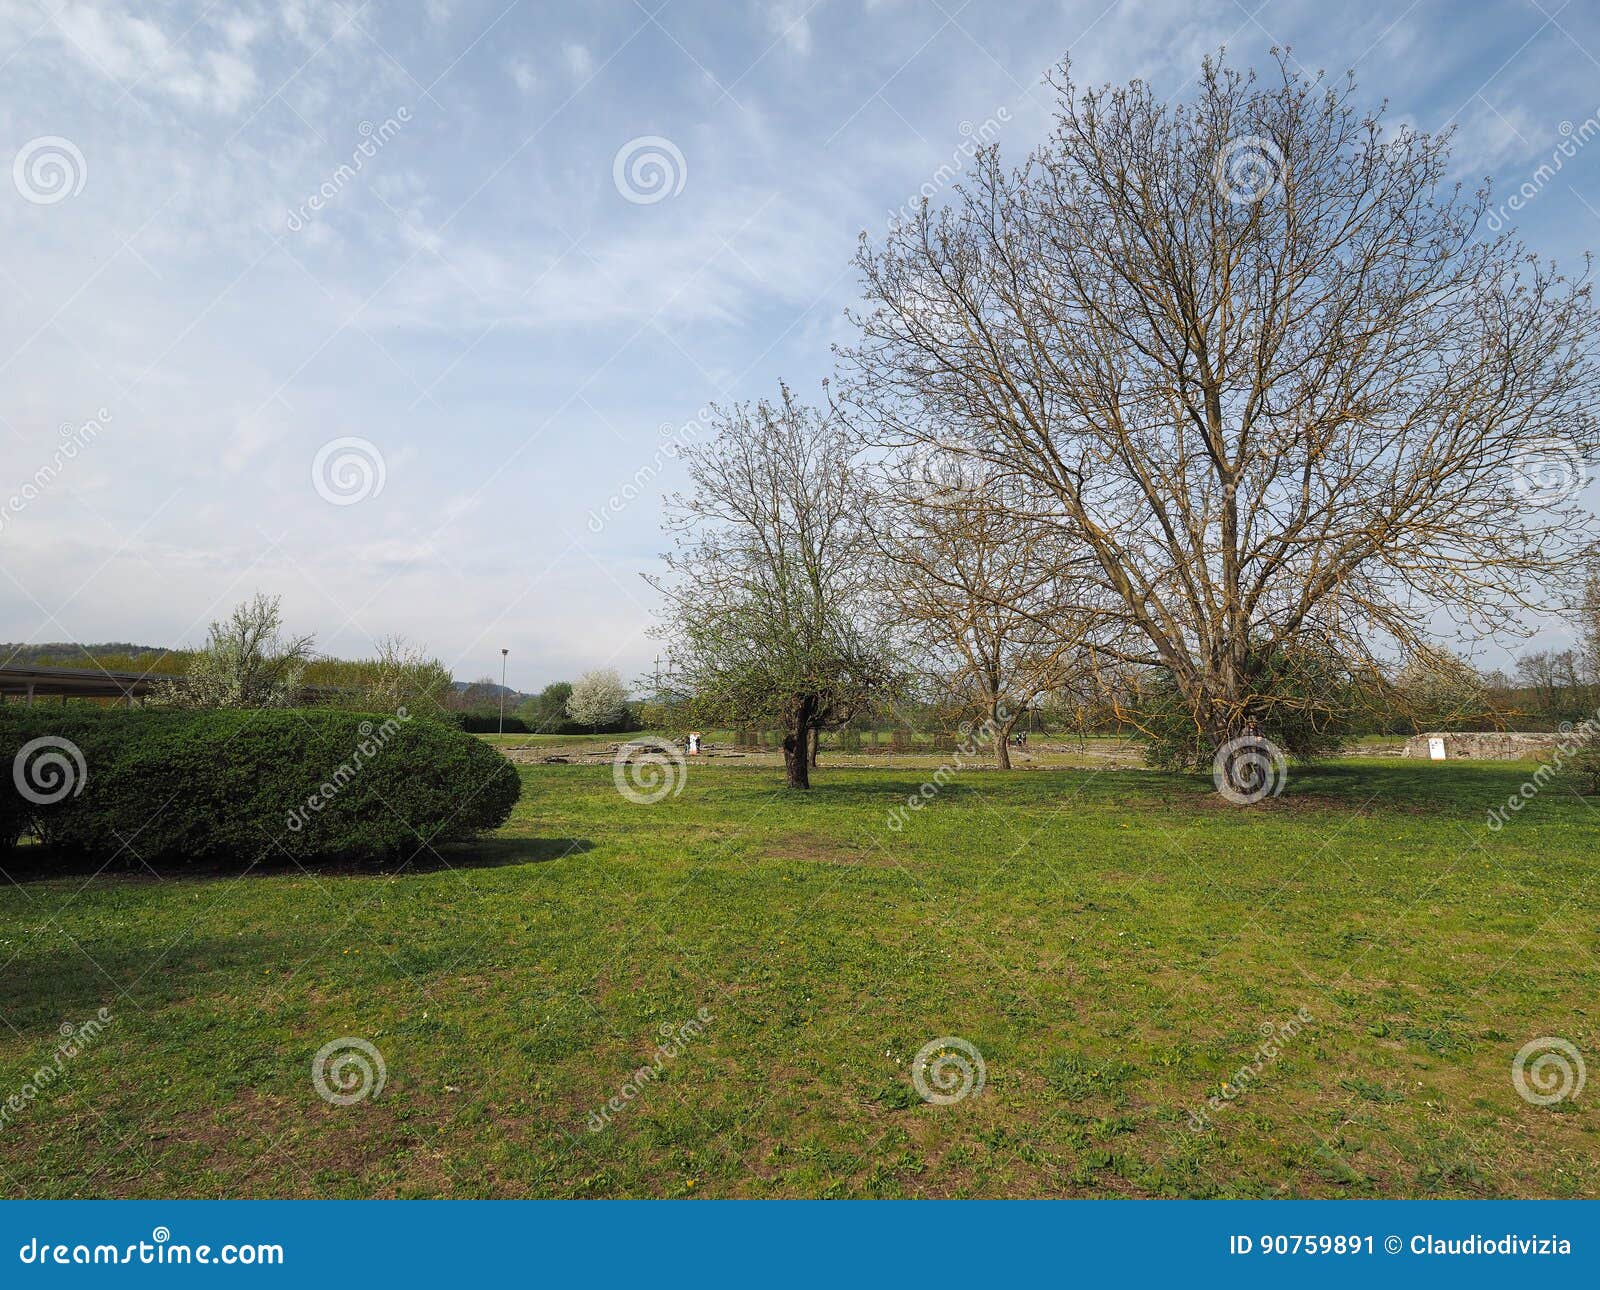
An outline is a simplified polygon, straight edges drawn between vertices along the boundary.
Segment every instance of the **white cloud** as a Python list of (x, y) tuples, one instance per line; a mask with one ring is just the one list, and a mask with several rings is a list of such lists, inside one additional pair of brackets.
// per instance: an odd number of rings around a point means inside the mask
[(774, 36), (780, 39), (793, 52), (802, 56), (809, 54), (812, 46), (812, 36), (808, 14), (815, 6), (808, 0), (777, 0), (766, 8), (767, 25)]
[(574, 80), (580, 82), (588, 80), (594, 73), (594, 60), (588, 48), (580, 43), (568, 43), (563, 46), (563, 58), (568, 71)]
[(517, 88), (525, 94), (531, 93), (537, 86), (538, 79), (533, 67), (527, 60), (519, 58), (511, 61), (508, 65), (508, 72)]
[[(233, 114), (254, 98), (259, 78), (247, 52), (262, 30), (262, 23), (248, 15), (236, 13), (222, 17), (215, 26), (176, 27), (172, 38), (157, 22), (85, 0), (74, 0), (60, 8), (49, 31), (71, 57), (125, 89), (133, 87), (160, 93), (193, 107)], [(220, 35), (224, 48), (205, 48)]]

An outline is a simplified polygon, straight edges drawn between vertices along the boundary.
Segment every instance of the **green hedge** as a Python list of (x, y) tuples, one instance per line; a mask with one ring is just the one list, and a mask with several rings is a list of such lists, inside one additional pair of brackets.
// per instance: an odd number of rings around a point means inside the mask
[[(103, 861), (257, 860), (409, 857), (424, 848), (496, 828), (505, 822), (521, 790), (516, 771), (492, 746), (436, 721), (323, 710), (179, 711), (0, 708), (0, 845), (10, 846), (30, 831), (50, 849)], [(23, 786), (55, 801), (31, 801)]]

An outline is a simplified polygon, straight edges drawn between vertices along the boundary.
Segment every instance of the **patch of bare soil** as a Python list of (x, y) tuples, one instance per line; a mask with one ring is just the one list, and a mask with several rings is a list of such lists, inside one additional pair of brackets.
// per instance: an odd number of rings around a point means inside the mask
[(876, 849), (866, 849), (830, 839), (801, 833), (787, 834), (767, 844), (761, 852), (762, 859), (770, 859), (862, 867), (894, 867), (894, 861)]

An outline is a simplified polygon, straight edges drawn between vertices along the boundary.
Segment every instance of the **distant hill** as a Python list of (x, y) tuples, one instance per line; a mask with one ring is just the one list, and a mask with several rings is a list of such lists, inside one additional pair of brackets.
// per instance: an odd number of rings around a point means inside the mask
[(458, 693), (473, 687), (477, 687), (491, 698), (498, 699), (502, 691), (509, 705), (523, 700), (532, 696), (508, 687), (504, 687), (497, 683), (483, 681), (475, 682), (454, 680), (451, 687)]
[(124, 642), (84, 644), (69, 642), (28, 643), (0, 643), (0, 662), (8, 662), (13, 665), (36, 665), (45, 662), (67, 666), (81, 663), (87, 664), (90, 658), (102, 658), (108, 656), (136, 658), (158, 656), (166, 652), (162, 647)]

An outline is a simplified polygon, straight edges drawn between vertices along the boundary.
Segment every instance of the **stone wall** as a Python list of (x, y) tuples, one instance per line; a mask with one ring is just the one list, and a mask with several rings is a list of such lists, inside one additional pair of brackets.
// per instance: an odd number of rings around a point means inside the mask
[(1554, 751), (1563, 739), (1571, 738), (1557, 733), (1463, 732), (1438, 732), (1413, 736), (1408, 739), (1403, 752), (1404, 757), (1429, 759), (1431, 739), (1443, 739), (1447, 759), (1490, 760), (1539, 760)]

